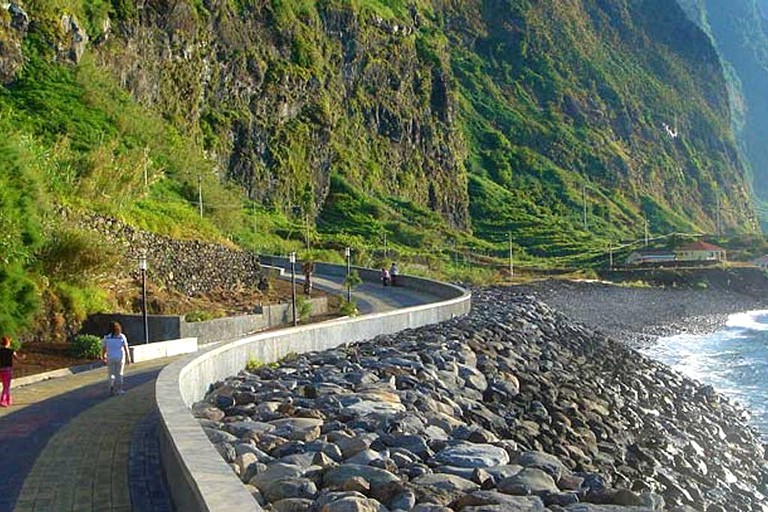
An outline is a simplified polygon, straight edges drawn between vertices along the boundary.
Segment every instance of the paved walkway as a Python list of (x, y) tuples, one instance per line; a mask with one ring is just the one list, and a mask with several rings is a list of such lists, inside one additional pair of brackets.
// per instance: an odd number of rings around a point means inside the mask
[[(0, 409), (0, 512), (55, 511), (172, 511), (165, 487), (159, 461), (158, 421), (154, 404), (154, 382), (158, 373), (171, 359), (132, 364), (126, 369), (126, 395), (109, 397), (103, 368), (12, 389), (14, 406)], [(362, 313), (384, 311), (434, 301), (434, 297), (402, 288), (365, 283), (355, 288), (353, 294)], [(340, 280), (316, 275), (315, 286), (336, 293), (343, 292)]]
[(130, 510), (127, 471), (128, 449), (134, 422), (152, 411), (154, 392), (153, 383), (160, 369), (170, 361), (166, 359), (130, 365), (126, 373), (126, 394), (109, 398), (107, 391), (105, 369), (100, 368), (68, 377), (48, 380), (12, 390), (14, 406), (0, 409), (0, 466), (3, 476), (0, 480), (0, 511), (113, 510)]

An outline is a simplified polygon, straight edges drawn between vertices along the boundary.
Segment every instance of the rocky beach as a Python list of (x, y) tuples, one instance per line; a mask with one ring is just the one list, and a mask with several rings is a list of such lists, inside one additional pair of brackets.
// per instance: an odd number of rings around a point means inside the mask
[[(192, 408), (210, 440), (264, 509), (280, 511), (374, 511), (467, 512), (560, 510), (577, 511), (767, 511), (765, 448), (755, 432), (743, 424), (741, 410), (712, 390), (680, 375), (606, 336), (636, 335), (635, 342), (682, 327), (692, 318), (707, 319), (696, 329), (714, 329), (729, 306), (755, 310), (756, 299), (738, 298), (719, 309), (697, 296), (664, 295), (665, 290), (638, 291), (654, 294), (654, 305), (625, 303), (596, 285), (545, 283), (523, 288), (488, 288), (475, 291), (472, 314), (444, 323), (322, 352), (299, 355), (216, 383), (212, 392)], [(562, 315), (539, 297), (576, 319)], [(551, 298), (573, 305), (571, 311)], [(634, 293), (639, 290), (626, 288), (616, 293)], [(676, 304), (685, 310), (669, 311)]]
[(658, 337), (685, 333), (694, 334), (710, 333), (722, 327), (730, 314), (753, 310), (768, 309), (768, 297), (758, 292), (747, 293), (722, 288), (696, 289), (692, 286), (679, 288), (621, 285), (603, 282), (558, 280), (543, 280), (514, 288), (519, 292), (531, 294), (570, 318), (632, 346), (644, 346), (653, 342)]

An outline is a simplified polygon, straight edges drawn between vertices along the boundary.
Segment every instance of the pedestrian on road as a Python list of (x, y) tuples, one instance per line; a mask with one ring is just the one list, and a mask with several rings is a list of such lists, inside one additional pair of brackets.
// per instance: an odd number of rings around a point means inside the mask
[(389, 270), (391, 280), (391, 284), (393, 287), (398, 285), (397, 284), (397, 278), (399, 274), (399, 270), (396, 262), (392, 262), (391, 266)]
[(382, 268), (380, 276), (384, 287), (389, 286), (391, 278), (390, 273), (386, 268)]
[(13, 359), (19, 359), (19, 355), (10, 347), (11, 341), (9, 336), (3, 336), (0, 345), (0, 379), (2, 382), (2, 393), (0, 396), (0, 407), (7, 407), (13, 404), (10, 393), (12, 376)]
[[(110, 395), (119, 394), (124, 394), (124, 379), (123, 374), (125, 365), (130, 363), (130, 357), (127, 338), (122, 332), (122, 326), (117, 322), (112, 322), (109, 333), (104, 337), (102, 344), (102, 359), (107, 365)], [(117, 380), (117, 389), (114, 388)]]

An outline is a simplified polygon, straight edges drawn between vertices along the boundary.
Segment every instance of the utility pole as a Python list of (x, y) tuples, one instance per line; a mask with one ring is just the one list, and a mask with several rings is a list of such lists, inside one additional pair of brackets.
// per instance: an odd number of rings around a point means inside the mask
[(612, 243), (610, 244), (609, 245), (609, 268), (612, 269), (613, 269), (614, 265), (613, 258), (613, 247)]
[(510, 278), (511, 280), (514, 276), (514, 265), (513, 254), (512, 237), (512, 233), (508, 231), (509, 245), (509, 263)]
[(719, 236), (721, 233), (721, 204), (719, 195), (717, 195), (716, 202), (716, 234)]
[(292, 308), (292, 318), (294, 326), (298, 325), (297, 305), (295, 281), (295, 273), (296, 253), (292, 251), (289, 255), (289, 260), (291, 267), (291, 286)]
[(586, 230), (588, 229), (587, 218), (587, 203), (586, 188), (586, 184), (583, 184), (582, 187), (583, 210), (583, 221), (584, 229)]
[(198, 192), (199, 214), (202, 219), (203, 217), (203, 206), (202, 185), (202, 175), (198, 175)]
[(143, 169), (143, 173), (145, 193), (148, 191), (148, 162), (149, 148), (145, 146), (144, 154)]
[(384, 253), (385, 259), (389, 259), (388, 247), (387, 232), (385, 231), (383, 232), (384, 242)]
[(647, 217), (644, 217), (644, 241), (645, 247), (648, 247), (649, 243), (649, 223)]

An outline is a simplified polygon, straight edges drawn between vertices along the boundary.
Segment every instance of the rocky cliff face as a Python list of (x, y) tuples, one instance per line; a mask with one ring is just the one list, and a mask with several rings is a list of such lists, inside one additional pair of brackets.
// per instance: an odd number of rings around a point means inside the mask
[[(732, 230), (750, 230), (753, 225), (748, 187), (731, 128), (731, 112), (723, 69), (708, 37), (675, 6), (662, 1), (532, 2), (525, 0), (477, 0), (349, 3), (337, 0), (294, 2), (243, 0), (71, 2), (55, 7), (32, 0), (25, 7), (34, 29), (28, 36), (22, 27), (5, 36), (0, 67), (11, 90), (19, 71), (21, 40), (31, 49), (52, 46), (55, 52), (38, 51), (61, 66), (76, 66), (84, 56), (136, 101), (158, 114), (198, 152), (214, 163), (214, 175), (236, 184), (251, 200), (320, 221), (319, 229), (368, 236), (380, 229), (395, 232), (387, 217), (421, 231), (455, 228), (498, 243), (513, 231), (521, 252), (545, 256), (581, 256), (600, 253), (608, 241), (639, 235), (647, 218), (652, 232), (715, 231), (718, 203), (723, 224)], [(2, 23), (20, 25), (9, 9)], [(145, 153), (141, 165), (162, 159)], [(419, 214), (436, 212), (441, 223)], [(34, 111), (36, 105), (20, 104), (15, 107)], [(404, 217), (405, 206), (418, 214)], [(360, 226), (380, 222), (373, 230)]]
[(433, 63), (418, 51), (415, 36), (417, 16), (387, 20), (326, 2), (305, 12), (274, 2), (244, 2), (238, 9), (233, 2), (214, 0), (197, 10), (189, 3), (146, 2), (129, 16), (115, 21), (108, 37), (95, 47), (100, 60), (139, 101), (158, 110), (180, 125), (203, 136), (208, 150), (226, 175), (241, 185), (252, 199), (318, 212), (329, 192), (331, 173), (340, 171), (357, 186), (375, 193), (398, 196), (433, 207), (457, 227), (468, 229), (464, 138), (457, 132), (455, 88), (446, 55), (437, 55)]
[(768, 150), (763, 141), (768, 125), (768, 104), (764, 93), (768, 83), (768, 25), (765, 16), (768, 3), (763, 0), (737, 0), (730, 2), (710, 0), (679, 0), (688, 14), (707, 33), (718, 50), (725, 65), (730, 87), (731, 99), (734, 110), (734, 124), (742, 151), (752, 170), (752, 182), (755, 194), (759, 200), (758, 207), (761, 218), (765, 218), (767, 211), (763, 203), (768, 199)]

